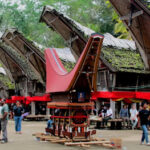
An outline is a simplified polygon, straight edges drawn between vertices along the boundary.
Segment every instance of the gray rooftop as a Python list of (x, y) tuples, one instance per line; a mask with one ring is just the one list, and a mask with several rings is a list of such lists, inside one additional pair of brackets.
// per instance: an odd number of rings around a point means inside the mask
[[(75, 58), (74, 57), (71, 52), (70, 48), (64, 47), (66, 48), (54, 48), (56, 51), (60, 59), (64, 60), (65, 61), (76, 62)], [(35, 46), (42, 50), (45, 50), (46, 48), (46, 47), (34, 41), (35, 42), (33, 42)]]

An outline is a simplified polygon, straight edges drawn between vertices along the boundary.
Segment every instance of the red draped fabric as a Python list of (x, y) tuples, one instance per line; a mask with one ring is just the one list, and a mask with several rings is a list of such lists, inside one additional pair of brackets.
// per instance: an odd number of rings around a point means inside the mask
[(25, 100), (25, 96), (12, 96), (11, 99), (15, 101), (21, 101)]
[(13, 99), (6, 99), (6, 103), (9, 104), (13, 103), (12, 100)]
[(128, 98), (143, 99), (150, 100), (150, 92), (137, 92), (121, 91), (116, 91), (108, 92), (101, 91), (99, 92), (94, 92), (93, 91), (91, 100), (96, 100), (98, 98), (102, 98), (115, 99), (124, 98)]
[(43, 96), (34, 96), (32, 97), (28, 96), (27, 95), (26, 100), (31, 102), (32, 101), (37, 101), (46, 102), (51, 101), (50, 96), (51, 95), (45, 95)]
[(150, 92), (136, 92), (136, 98), (141, 99), (145, 99), (150, 100)]
[(31, 103), (33, 101), (37, 101), (46, 102), (51, 101), (50, 96), (51, 95), (47, 94), (43, 96), (32, 96), (34, 97), (26, 96), (28, 97), (22, 96), (12, 96), (11, 99), (7, 99), (6, 102), (6, 103), (11, 104), (12, 103), (16, 103), (16, 101), (20, 101), (22, 103), (27, 105)]
[(25, 103), (25, 96), (12, 96), (11, 99), (12, 99), (12, 103), (17, 103), (15, 102), (20, 101), (24, 103)]

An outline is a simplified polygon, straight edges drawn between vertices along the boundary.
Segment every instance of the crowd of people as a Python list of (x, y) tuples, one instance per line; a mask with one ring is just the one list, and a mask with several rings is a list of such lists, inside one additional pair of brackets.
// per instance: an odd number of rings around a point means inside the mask
[[(124, 124), (124, 127), (126, 122), (128, 127), (130, 123), (131, 123), (133, 131), (136, 128), (139, 121), (139, 115), (140, 109), (141, 111), (143, 107), (142, 106), (141, 104), (139, 111), (138, 109), (137, 111), (136, 105), (134, 102), (131, 106), (131, 109), (129, 109), (127, 104), (124, 104), (122, 108), (120, 110), (119, 114), (119, 118), (123, 120), (123, 126)], [(108, 120), (112, 119), (113, 115), (113, 112), (109, 104), (105, 105), (101, 105), (101, 107), (98, 112), (98, 116), (102, 118), (105, 126), (106, 125), (107, 125)], [(95, 108), (94, 113), (96, 115), (97, 110)], [(148, 107), (147, 105), (147, 110), (149, 110), (150, 111)], [(150, 120), (148, 124), (150, 125)]]
[[(150, 127), (150, 111), (148, 107), (148, 103), (145, 101), (144, 100), (141, 104), (139, 111), (138, 109), (137, 111), (136, 104), (133, 103), (130, 110), (128, 107), (128, 105), (124, 105), (121, 109), (119, 114), (121, 119), (123, 120), (123, 124), (127, 123), (127, 124), (131, 123), (133, 131), (137, 126), (138, 123), (140, 120), (141, 128), (143, 131), (142, 137), (141, 140), (141, 144), (144, 144), (144, 141), (146, 141), (146, 145), (150, 145), (148, 137), (148, 127)], [(6, 99), (2, 99), (0, 102), (0, 129), (1, 143), (7, 143), (8, 141), (7, 131), (7, 127), (9, 116), (9, 109), (8, 105), (5, 100)], [(15, 123), (15, 128), (16, 134), (21, 134), (21, 126), (23, 118), (27, 112), (24, 109), (22, 105), (18, 100), (15, 105), (13, 107), (13, 116)], [(110, 106), (111, 105), (105, 105), (107, 106), (102, 105), (100, 110), (98, 112), (99, 117), (101, 117), (103, 121), (103, 126), (107, 126), (107, 122), (111, 119), (113, 118), (113, 112)], [(50, 120), (48, 120), (47, 128), (51, 128), (53, 122), (51, 118)], [(2, 136), (1, 134), (2, 131)]]
[[(2, 136), (2, 138), (0, 139), (1, 141), (1, 143), (7, 143), (8, 141), (7, 131), (7, 127), (9, 116), (9, 109), (8, 104), (7, 104), (5, 99), (2, 99), (0, 102), (0, 136)], [(13, 108), (13, 114), (14, 118), (13, 116), (15, 123), (15, 128), (16, 134), (20, 134), (22, 133), (21, 130), (21, 123), (23, 118), (24, 110), (20, 102), (18, 101), (17, 101)], [(1, 134), (2, 131), (2, 135)]]
[[(121, 107), (119, 114), (119, 118), (122, 119), (124, 127), (125, 126), (126, 122), (128, 127), (130, 123), (133, 131), (139, 125), (142, 128), (143, 132), (141, 140), (141, 144), (144, 144), (144, 140), (146, 141), (146, 145), (150, 145), (148, 137), (148, 130), (150, 127), (150, 112), (147, 101), (143, 101), (140, 107), (138, 111), (134, 102), (131, 106), (131, 109), (128, 108), (128, 105), (124, 104), (122, 109)], [(112, 108), (111, 110), (110, 105), (105, 105), (107, 106), (102, 105), (100, 110), (98, 112), (98, 116), (102, 118), (103, 127), (107, 126), (107, 124), (108, 120), (112, 119), (113, 113)], [(138, 124), (138, 122), (141, 123), (138, 125)]]
[[(137, 110), (136, 105), (137, 104), (133, 103), (130, 110), (128, 110), (128, 106), (126, 105), (124, 105), (122, 109), (120, 111), (120, 118), (124, 119), (123, 120), (123, 122), (127, 122), (129, 124), (130, 121), (131, 123), (133, 131), (137, 126), (139, 126), (138, 122), (140, 122), (140, 112), (143, 108), (142, 104), (145, 103), (143, 102), (140, 107), (139, 110)], [(147, 103), (147, 108), (146, 107), (147, 111), (150, 111)], [(150, 118), (148, 121), (148, 125), (150, 126)], [(145, 102), (146, 103), (148, 102)]]

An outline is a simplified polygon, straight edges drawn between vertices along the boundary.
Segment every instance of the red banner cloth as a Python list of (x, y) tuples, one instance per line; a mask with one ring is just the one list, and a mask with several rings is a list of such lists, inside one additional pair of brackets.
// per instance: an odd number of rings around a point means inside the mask
[(143, 99), (150, 100), (150, 92), (136, 92), (136, 98), (139, 99)]
[(28, 97), (22, 96), (12, 96), (11, 99), (7, 99), (6, 102), (6, 103), (11, 104), (12, 103), (16, 103), (16, 101), (20, 101), (22, 103), (27, 105), (31, 103), (33, 101), (37, 101), (46, 102), (51, 101), (50, 96), (51, 95), (47, 94), (43, 96), (32, 96), (34, 97), (26, 96)]
[(21, 102), (25, 103), (25, 96), (12, 96), (11, 99), (12, 99), (12, 103), (16, 103), (18, 101), (23, 101)]
[(50, 96), (51, 95), (45, 95), (43, 96), (34, 96), (32, 97), (28, 96), (27, 95), (26, 100), (31, 102), (32, 101), (37, 101), (46, 102), (51, 101)]
[(6, 103), (9, 104), (13, 103), (12, 100), (13, 99), (6, 99)]
[(91, 100), (96, 100), (98, 98), (104, 98), (113, 99), (126, 98), (130, 98), (143, 99), (150, 100), (150, 92), (137, 92), (121, 91), (117, 91), (107, 92), (101, 91), (99, 92), (93, 92), (92, 95)]
[(25, 100), (25, 96), (13, 96), (10, 98), (14, 101), (21, 101)]

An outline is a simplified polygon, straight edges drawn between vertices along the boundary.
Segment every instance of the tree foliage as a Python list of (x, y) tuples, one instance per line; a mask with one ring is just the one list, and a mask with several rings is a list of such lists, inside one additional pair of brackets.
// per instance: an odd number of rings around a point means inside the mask
[(113, 28), (115, 23), (112, 19), (112, 13), (113, 9), (111, 7), (107, 7), (107, 4), (105, 0), (57, 0), (55, 1), (45, 0), (43, 4), (46, 5), (51, 5), (53, 6), (60, 11), (66, 14), (73, 19), (90, 28), (98, 32), (104, 33), (107, 32), (113, 33)]
[[(117, 22), (117, 20), (113, 19), (114, 10), (113, 10), (108, 1), (104, 0), (43, 0), (13, 0), (13, 2), (8, 0), (0, 0), (0, 25), (1, 31), (3, 31), (7, 28), (12, 28), (12, 27), (16, 28), (21, 32), (29, 39), (37, 42), (47, 47), (64, 47), (65, 45), (63, 39), (57, 34), (49, 29), (48, 28), (44, 23), (39, 23), (39, 19), (44, 5), (50, 5), (74, 19), (83, 25), (84, 25), (96, 31), (97, 32), (104, 33), (108, 32), (112, 34), (118, 34), (115, 29), (115, 25)], [(120, 30), (119, 33), (120, 35)]]
[(119, 38), (126, 39), (131, 39), (131, 37), (125, 26), (121, 20), (120, 19), (116, 12), (114, 12), (113, 15), (113, 20), (117, 21), (116, 22), (115, 26), (114, 27), (114, 31), (115, 35)]

